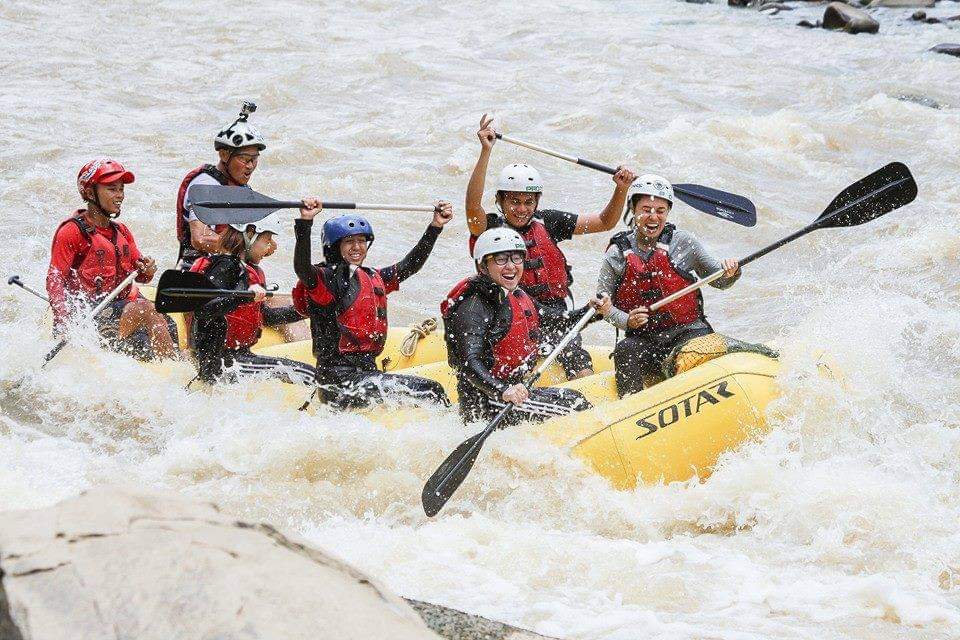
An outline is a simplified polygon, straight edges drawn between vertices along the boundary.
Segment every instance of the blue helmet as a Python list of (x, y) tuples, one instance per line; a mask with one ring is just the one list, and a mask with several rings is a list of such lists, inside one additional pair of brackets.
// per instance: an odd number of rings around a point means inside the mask
[(358, 214), (349, 213), (328, 219), (323, 225), (321, 239), (324, 253), (328, 260), (339, 261), (339, 252), (334, 250), (335, 246), (344, 238), (354, 235), (364, 235), (371, 244), (375, 238), (374, 233), (369, 220)]

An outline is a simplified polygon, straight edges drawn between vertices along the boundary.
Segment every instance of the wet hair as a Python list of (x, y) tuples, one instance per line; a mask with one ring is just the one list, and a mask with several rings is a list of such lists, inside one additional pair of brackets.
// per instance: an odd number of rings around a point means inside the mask
[(244, 259), (246, 249), (244, 239), (244, 233), (237, 230), (232, 227), (227, 227), (224, 231), (220, 233), (217, 245), (217, 252), (222, 253), (229, 254), (239, 258)]

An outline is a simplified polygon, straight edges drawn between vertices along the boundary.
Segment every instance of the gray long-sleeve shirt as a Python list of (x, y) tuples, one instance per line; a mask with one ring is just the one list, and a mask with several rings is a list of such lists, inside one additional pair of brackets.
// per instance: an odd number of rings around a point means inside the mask
[[(720, 260), (712, 256), (698, 239), (689, 232), (675, 229), (667, 249), (670, 259), (679, 271), (690, 278), (697, 277), (702, 278), (722, 269)], [(626, 266), (625, 256), (616, 245), (611, 245), (608, 249), (601, 267), (598, 284), (598, 292), (607, 294), (612, 298), (622, 282)], [(604, 319), (619, 329), (627, 329), (628, 311), (614, 306)], [(720, 289), (730, 288), (739, 278), (742, 272), (738, 271), (732, 278), (722, 277), (709, 284)], [(650, 255), (637, 249), (636, 234), (630, 234), (629, 238), (632, 250), (640, 256)]]

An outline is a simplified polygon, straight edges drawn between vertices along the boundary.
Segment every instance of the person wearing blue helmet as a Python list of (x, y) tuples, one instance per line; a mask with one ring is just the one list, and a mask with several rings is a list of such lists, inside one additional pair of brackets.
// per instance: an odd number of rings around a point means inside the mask
[(325, 221), (322, 231), (323, 262), (312, 264), (310, 237), (314, 218), (323, 210), (319, 199), (307, 198), (295, 224), (294, 268), (299, 280), (293, 292), (294, 303), (299, 311), (310, 318), (314, 354), (317, 359), (317, 381), (323, 400), (340, 408), (361, 407), (390, 395), (447, 405), (449, 401), (440, 383), (415, 376), (383, 373), (376, 367), (376, 358), (383, 350), (388, 332), (387, 295), (399, 289), (400, 283), (416, 273), (424, 266), (442, 229), (453, 217), (451, 203), (438, 201), (432, 220), (420, 240), (407, 255), (396, 264), (378, 270), (363, 265), (375, 236), (370, 221), (357, 214), (340, 215)]

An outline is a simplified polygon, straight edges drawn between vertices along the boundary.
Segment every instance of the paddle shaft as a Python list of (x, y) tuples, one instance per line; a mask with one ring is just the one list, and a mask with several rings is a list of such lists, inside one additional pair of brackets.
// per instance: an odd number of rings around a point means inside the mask
[[(216, 209), (300, 209), (305, 205), (300, 201), (255, 201), (251, 202), (237, 201), (203, 201), (191, 203), (195, 206)], [(349, 210), (379, 210), (425, 212), (434, 212), (437, 208), (430, 206), (381, 204), (371, 203), (341, 202), (322, 202), (322, 209)]]
[[(586, 159), (567, 154), (501, 134), (497, 132), (496, 137), (506, 142), (533, 150), (595, 170), (612, 175), (618, 172), (616, 168)], [(671, 185), (675, 193), (685, 195), (695, 196), (698, 200), (703, 200), (719, 207), (728, 207), (728, 204), (701, 193), (694, 193), (686, 189), (684, 185), (678, 184)]]
[(8, 280), (8, 284), (18, 286), (32, 294), (48, 303), (49, 303), (48, 297), (27, 285), (21, 281), (18, 275), (13, 275)]
[[(848, 205), (824, 217), (820, 218), (803, 228), (781, 239), (776, 242), (749, 255), (739, 261), (739, 266), (742, 267), (795, 240), (823, 226), (828, 221), (838, 216), (852, 205)], [(723, 276), (723, 270), (719, 270), (660, 300), (650, 306), (649, 311), (653, 312), (674, 301), (715, 281)]]
[[(86, 319), (91, 320), (95, 318), (125, 289), (132, 284), (134, 280), (139, 274), (139, 270), (134, 270), (89, 313)], [(58, 354), (67, 343), (68, 339), (64, 337), (44, 358), (44, 362), (41, 366), (41, 368)]]
[[(475, 459), (475, 455), (483, 445), (487, 438), (507, 416), (516, 405), (512, 402), (507, 404), (478, 436), (473, 444), (450, 471), (442, 478), (434, 491), (434, 495), (440, 497), (442, 488), (449, 482), (451, 478), (455, 477), (468, 460)], [(596, 313), (596, 309), (591, 307), (581, 319), (577, 322), (552, 351), (527, 379), (523, 384), (528, 390), (541, 377), (543, 373), (555, 360), (559, 355), (576, 336)]]
[[(187, 288), (171, 287), (162, 290), (163, 295), (170, 297), (193, 298), (205, 298), (228, 297), (252, 299), (255, 297), (254, 292), (250, 291), (223, 289), (193, 289)], [(267, 291), (266, 297), (273, 297), (275, 293)]]

